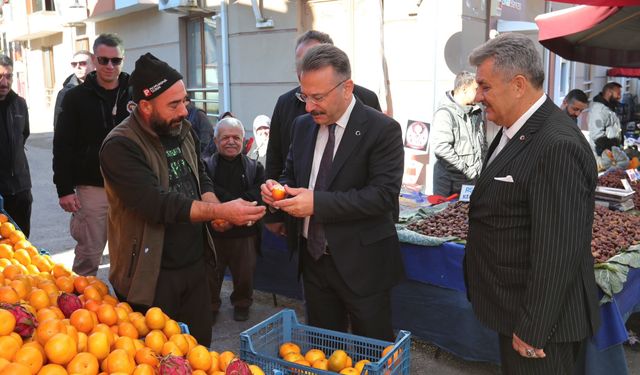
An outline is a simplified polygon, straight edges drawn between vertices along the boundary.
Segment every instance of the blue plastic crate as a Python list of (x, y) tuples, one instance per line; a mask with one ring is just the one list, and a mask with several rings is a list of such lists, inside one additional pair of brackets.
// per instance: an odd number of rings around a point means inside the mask
[[(320, 349), (329, 357), (333, 351), (340, 349), (345, 351), (353, 359), (353, 364), (364, 359), (371, 361), (362, 369), (369, 375), (408, 375), (410, 371), (410, 331), (400, 331), (394, 343), (304, 325), (299, 323), (294, 311), (286, 309), (280, 312), (240, 334), (240, 358), (249, 363), (257, 365), (267, 374), (298, 375), (335, 375), (335, 373), (292, 363), (279, 358), (278, 354), (280, 345), (286, 342), (292, 342), (300, 346), (302, 354), (313, 348)], [(394, 349), (381, 358), (383, 350), (390, 345), (394, 345)]]

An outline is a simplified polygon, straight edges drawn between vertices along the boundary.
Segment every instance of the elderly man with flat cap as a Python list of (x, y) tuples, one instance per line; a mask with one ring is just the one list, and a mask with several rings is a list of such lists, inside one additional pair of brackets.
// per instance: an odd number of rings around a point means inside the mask
[(166, 63), (147, 53), (139, 58), (130, 79), (133, 101), (138, 105), (131, 115), (109, 133), (100, 150), (100, 161), (109, 203), (108, 232), (109, 253), (111, 263), (109, 279), (118, 297), (130, 303), (136, 310), (143, 311), (152, 306), (157, 306), (174, 319), (186, 323), (199, 343), (206, 346), (210, 345), (212, 321), (210, 292), (206, 278), (206, 262), (215, 263), (215, 250), (206, 223), (221, 218), (235, 225), (252, 225), (264, 215), (265, 208), (241, 199), (220, 203), (214, 193), (213, 184), (206, 174), (192, 127), (185, 119), (187, 115), (185, 86), (181, 75)]

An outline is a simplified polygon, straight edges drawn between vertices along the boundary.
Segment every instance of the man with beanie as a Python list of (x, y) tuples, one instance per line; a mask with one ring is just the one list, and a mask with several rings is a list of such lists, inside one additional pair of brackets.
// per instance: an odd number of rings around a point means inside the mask
[(132, 98), (137, 105), (129, 117), (109, 133), (100, 150), (100, 161), (110, 208), (108, 217), (109, 229), (110, 281), (118, 297), (128, 302), (136, 311), (144, 311), (151, 306), (159, 307), (172, 318), (186, 323), (199, 344), (210, 346), (212, 321), (210, 292), (206, 273), (207, 265), (215, 267), (215, 252), (212, 239), (205, 223), (219, 218), (238, 226), (251, 226), (264, 215), (265, 207), (239, 199), (221, 204), (213, 192), (213, 184), (207, 176), (193, 129), (187, 120), (186, 91), (182, 76), (166, 63), (147, 53), (138, 59), (130, 79)]
[(127, 105), (130, 100), (128, 89), (129, 75), (121, 71), (124, 57), (124, 47), (121, 39), (113, 34), (100, 34), (93, 44), (93, 63), (97, 70), (88, 74), (83, 83), (69, 90), (64, 97), (54, 133), (53, 148), (53, 178), (59, 198), (59, 204), (64, 211), (71, 213), (70, 234), (77, 241), (72, 271), (80, 275), (96, 275), (107, 240), (107, 212), (108, 206), (98, 159), (98, 151), (103, 140), (111, 130), (129, 115)]

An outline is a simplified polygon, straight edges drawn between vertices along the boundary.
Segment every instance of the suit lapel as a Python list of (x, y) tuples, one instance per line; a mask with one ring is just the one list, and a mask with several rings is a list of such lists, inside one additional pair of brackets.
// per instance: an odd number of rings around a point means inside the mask
[(302, 126), (305, 132), (304, 138), (300, 145), (303, 147), (302, 156), (300, 162), (301, 168), (300, 179), (298, 182), (299, 186), (309, 187), (310, 176), (313, 160), (315, 148), (319, 127), (309, 115), (311, 120), (307, 122), (301, 123), (297, 126)]
[(345, 128), (339, 145), (333, 160), (327, 186), (330, 187), (337, 174), (349, 157), (365, 134), (366, 133), (365, 120), (365, 111), (361, 102), (357, 101), (353, 109), (346, 127)]
[[(490, 164), (485, 165), (474, 190), (474, 194), (480, 194), (500, 171), (528, 146), (535, 137), (535, 133), (544, 125), (551, 112), (550, 109), (553, 104), (548, 97), (543, 104), (527, 121), (523, 126), (506, 145)], [(491, 147), (492, 153), (497, 145), (496, 140), (493, 140)], [(490, 156), (492, 154), (488, 154), (487, 161)], [(501, 129), (500, 136), (504, 129)]]

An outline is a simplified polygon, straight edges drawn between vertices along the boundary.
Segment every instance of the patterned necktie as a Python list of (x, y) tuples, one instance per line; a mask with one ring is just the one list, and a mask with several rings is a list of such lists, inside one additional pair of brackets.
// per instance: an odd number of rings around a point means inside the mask
[[(314, 191), (325, 191), (327, 188), (329, 175), (331, 170), (331, 166), (333, 157), (335, 142), (335, 131), (336, 123), (329, 126), (329, 133), (327, 143), (323, 152), (317, 174), (314, 189)], [(323, 224), (315, 222), (313, 214), (310, 218), (307, 236), (307, 245), (310, 255), (316, 260), (320, 258), (324, 253), (326, 248), (326, 239)]]

